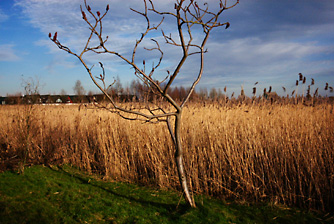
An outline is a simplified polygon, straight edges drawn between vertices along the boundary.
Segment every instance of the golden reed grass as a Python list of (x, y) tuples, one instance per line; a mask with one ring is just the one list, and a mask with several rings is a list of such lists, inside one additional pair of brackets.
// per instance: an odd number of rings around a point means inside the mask
[[(185, 151), (185, 165), (192, 191), (201, 194), (205, 194), (224, 199), (234, 199), (244, 201), (268, 201), (306, 208), (334, 211), (334, 126), (333, 105), (327, 103), (309, 107), (301, 105), (242, 105), (231, 107), (220, 106), (216, 103), (203, 105), (192, 103), (186, 109), (183, 115), (183, 144)], [(72, 105), (47, 106), (37, 105), (31, 110), (27, 110), (27, 106), (1, 106), (0, 144), (1, 148), (0, 158), (1, 169), (9, 169), (25, 157), (28, 164), (58, 164), (69, 163), (91, 172), (98, 172), (107, 178), (170, 189), (178, 189), (179, 185), (174, 160), (174, 150), (165, 124), (145, 124), (138, 122), (124, 120), (114, 114), (99, 110), (89, 109)]]

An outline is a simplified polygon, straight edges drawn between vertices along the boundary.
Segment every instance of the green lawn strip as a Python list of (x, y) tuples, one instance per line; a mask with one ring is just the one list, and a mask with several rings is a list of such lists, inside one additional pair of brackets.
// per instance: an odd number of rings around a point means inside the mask
[(53, 167), (35, 166), (25, 169), (24, 175), (8, 171), (0, 174), (0, 223), (320, 223), (331, 223), (331, 220), (321, 221), (316, 215), (298, 210), (266, 205), (243, 205), (235, 203), (228, 203), (202, 196), (196, 196), (198, 208), (188, 208), (183, 201), (178, 205), (181, 196), (178, 192), (157, 190), (135, 185), (118, 182), (107, 182), (93, 176), (88, 175), (71, 166)]

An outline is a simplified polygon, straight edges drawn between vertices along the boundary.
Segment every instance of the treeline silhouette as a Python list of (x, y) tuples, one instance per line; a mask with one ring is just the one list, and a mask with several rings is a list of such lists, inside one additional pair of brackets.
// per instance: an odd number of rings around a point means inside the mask
[[(230, 95), (227, 90), (226, 85), (223, 89), (219, 88), (210, 88), (212, 89), (202, 88), (194, 91), (189, 100), (193, 102), (218, 102), (221, 104), (244, 104), (265, 103), (297, 104), (301, 103), (307, 105), (314, 105), (315, 103), (332, 102), (334, 101), (334, 97), (332, 96), (327, 97), (327, 93), (333, 93), (333, 87), (326, 83), (324, 90), (326, 92), (326, 96), (321, 96), (319, 93), (319, 88), (311, 87), (316, 84), (312, 77), (309, 86), (306, 82), (306, 77), (299, 73), (295, 85), (295, 86), (290, 95), (284, 86), (282, 86), (282, 90), (287, 95), (280, 96), (273, 90), (272, 86), (262, 89), (260, 94), (257, 95), (258, 90), (256, 86), (258, 82), (255, 83), (253, 88), (251, 97), (246, 95), (243, 86), (241, 86), (240, 94), (234, 92)], [(90, 90), (87, 95), (65, 95), (67, 94), (53, 95), (49, 94), (45, 95), (36, 94), (32, 95), (23, 95), (19, 93), (14, 95), (9, 95), (6, 97), (0, 97), (0, 102), (2, 105), (7, 104), (43, 104), (66, 103), (87, 103), (102, 102), (106, 100), (106, 97), (101, 93), (94, 93)], [(139, 80), (133, 80), (130, 85), (123, 89), (119, 77), (107, 91), (107, 93), (119, 102), (150, 102), (163, 101), (164, 99), (159, 98), (154, 89), (147, 84), (142, 82)], [(168, 93), (174, 100), (179, 101), (184, 100), (190, 88), (181, 86), (176, 86), (168, 89)], [(298, 89), (301, 85), (302, 89)], [(163, 83), (160, 85), (163, 87)]]

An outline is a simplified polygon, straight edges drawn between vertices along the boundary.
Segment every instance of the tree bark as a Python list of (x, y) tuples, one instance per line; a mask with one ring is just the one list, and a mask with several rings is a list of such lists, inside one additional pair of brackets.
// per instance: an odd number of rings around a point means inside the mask
[(181, 113), (179, 110), (179, 112), (175, 118), (175, 145), (175, 160), (176, 162), (179, 179), (186, 202), (192, 207), (196, 207), (195, 201), (193, 199), (190, 194), (187, 182), (187, 180), (184, 168), (183, 159), (183, 152), (180, 134), (181, 130)]

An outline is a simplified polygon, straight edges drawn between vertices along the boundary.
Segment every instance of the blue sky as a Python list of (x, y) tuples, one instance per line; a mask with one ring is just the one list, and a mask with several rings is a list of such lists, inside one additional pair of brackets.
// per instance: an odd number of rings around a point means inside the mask
[[(315, 88), (319, 87), (321, 95), (334, 95), (323, 90), (326, 82), (334, 87), (334, 0), (240, 0), (240, 4), (224, 13), (221, 19), (222, 23), (228, 21), (231, 25), (229, 29), (217, 29), (211, 35), (207, 45), (208, 52), (205, 56), (205, 70), (199, 88), (224, 88), (226, 85), (229, 96), (234, 92), (239, 93), (242, 85), (249, 96), (256, 81), (258, 83), (258, 94), (265, 88), (272, 86), (274, 91), (282, 95), (292, 92), (300, 71), (307, 79), (307, 84), (311, 83), (311, 78), (315, 78)], [(84, 0), (0, 0), (0, 96), (22, 92), (22, 78), (37, 77), (41, 84), (40, 92), (44, 94), (58, 94), (63, 90), (72, 95), (76, 80), (80, 80), (87, 91), (98, 92), (84, 68), (76, 58), (57, 48), (48, 38), (48, 32), (58, 32), (58, 39), (72, 49), (78, 51), (82, 48), (89, 31), (81, 16), (79, 6)], [(144, 7), (141, 0), (87, 0), (94, 11), (103, 11), (106, 5), (110, 3), (110, 11), (105, 20), (105, 34), (109, 36), (109, 47), (129, 56), (136, 40), (145, 27), (145, 20), (129, 10), (130, 6), (139, 10)], [(98, 65), (99, 60), (104, 62), (110, 83), (113, 77), (119, 76), (123, 86), (128, 85), (135, 77), (132, 70), (114, 57), (90, 55), (87, 59), (90, 65)], [(173, 70), (180, 56), (180, 50), (164, 45), (162, 40), (161, 44), (165, 54), (163, 64), (157, 72), (157, 78), (166, 77), (166, 70)], [(186, 63), (174, 85), (189, 86), (194, 80), (198, 63), (195, 57)], [(153, 46), (149, 39), (138, 51), (138, 61), (145, 59), (151, 62), (156, 54), (143, 51), (143, 46)], [(173, 9), (174, 0), (155, 0), (156, 7), (163, 10)], [(171, 33), (175, 27), (175, 20), (167, 18), (162, 27)], [(208, 0), (210, 7), (216, 7), (218, 1)], [(158, 32), (152, 34), (157, 40), (161, 40)], [(282, 86), (288, 89), (287, 93), (283, 93)], [(153, 15), (152, 21), (157, 22), (157, 17)], [(204, 3), (198, 0), (199, 4)]]

